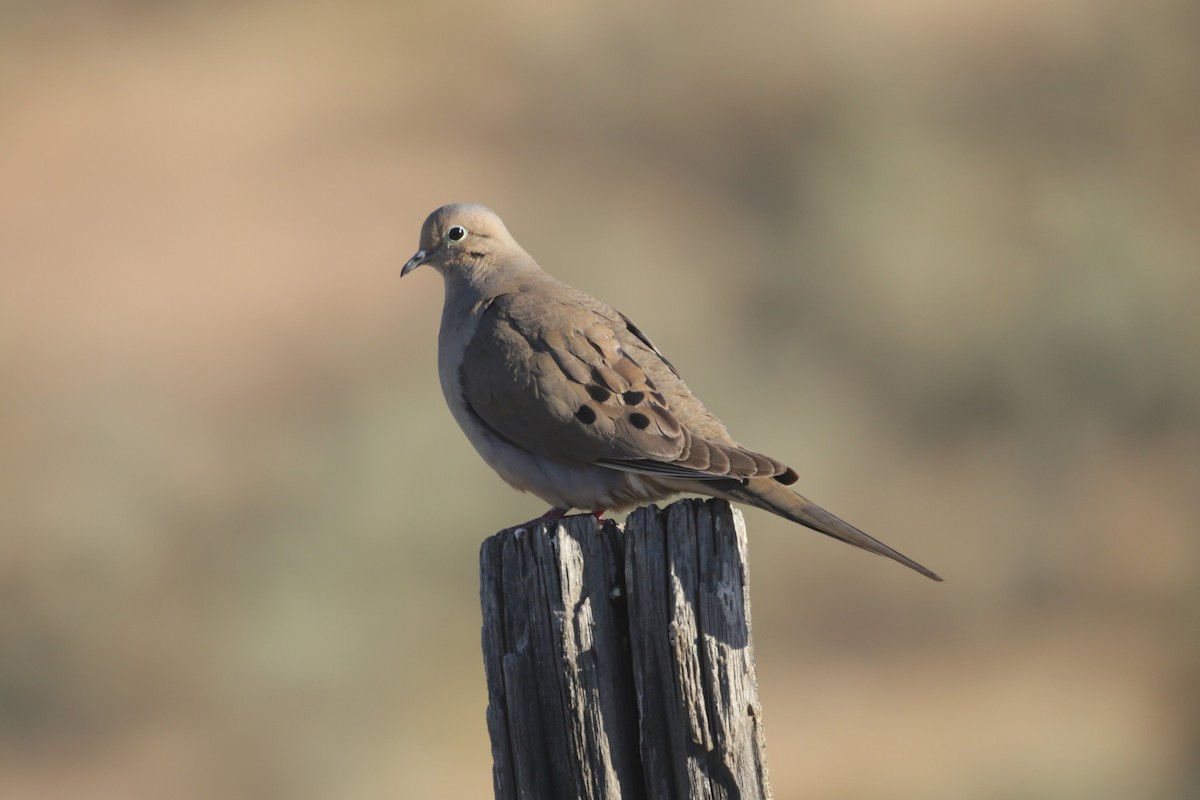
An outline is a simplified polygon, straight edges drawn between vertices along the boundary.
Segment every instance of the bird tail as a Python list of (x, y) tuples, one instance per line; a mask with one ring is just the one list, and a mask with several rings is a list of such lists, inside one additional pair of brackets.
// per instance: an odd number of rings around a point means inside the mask
[(870, 552), (890, 558), (935, 581), (943, 581), (941, 577), (932, 571), (872, 537), (771, 478), (758, 478), (733, 486), (721, 486), (728, 497), (761, 508), (826, 535)]

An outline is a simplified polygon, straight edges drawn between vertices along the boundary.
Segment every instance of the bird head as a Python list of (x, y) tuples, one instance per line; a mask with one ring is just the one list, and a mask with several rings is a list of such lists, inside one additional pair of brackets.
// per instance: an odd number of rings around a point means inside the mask
[(473, 284), (481, 283), (500, 263), (507, 268), (516, 263), (532, 260), (513, 239), (497, 214), (485, 206), (465, 204), (452, 204), (441, 207), (429, 215), (422, 226), (419, 249), (403, 267), (401, 275), (406, 275), (418, 267), (426, 264), (434, 268), (446, 279), (464, 280)]

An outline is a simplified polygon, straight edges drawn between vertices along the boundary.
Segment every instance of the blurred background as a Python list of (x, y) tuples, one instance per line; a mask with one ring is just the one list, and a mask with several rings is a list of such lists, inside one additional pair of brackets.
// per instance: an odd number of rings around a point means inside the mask
[(537, 499), (509, 491), (476, 456), (445, 410), (434, 367), (442, 285), (432, 270), (398, 279), (426, 213), (449, 200), (490, 204), (548, 271), (616, 305), (642, 325), (741, 441), (794, 465), (804, 493), (948, 577), (943, 586), (755, 511), (748, 511), (759, 678), (777, 797), (855, 799), (1197, 798), (1200, 782), (1200, 12), (1185, 0), (654, 3), (134, 2), (0, 1), (0, 798), (272, 798), (492, 797), (479, 641), (477, 551), (484, 536), (544, 511)]

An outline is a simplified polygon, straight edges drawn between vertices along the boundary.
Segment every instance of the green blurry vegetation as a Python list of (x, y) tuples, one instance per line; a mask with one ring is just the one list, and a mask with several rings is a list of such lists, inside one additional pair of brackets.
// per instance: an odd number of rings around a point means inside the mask
[(544, 509), (503, 486), (474, 455), (442, 405), (433, 359), (442, 292), (432, 272), (398, 280), (426, 213), (448, 200), (491, 204), (548, 271), (605, 299), (638, 321), (741, 440), (793, 464), (805, 493), (948, 577), (943, 587), (751, 511), (755, 633), (777, 795), (837, 798), (1186, 798), (1200, 793), (1200, 639), (1197, 635), (1200, 508), (1200, 225), (1200, 14), (1186, 2), (685, 4), (576, 6), (279, 2), (244, 3), (0, 2), (0, 797), (343, 798), (488, 796), (490, 780), (478, 638), (476, 559), (481, 538)]

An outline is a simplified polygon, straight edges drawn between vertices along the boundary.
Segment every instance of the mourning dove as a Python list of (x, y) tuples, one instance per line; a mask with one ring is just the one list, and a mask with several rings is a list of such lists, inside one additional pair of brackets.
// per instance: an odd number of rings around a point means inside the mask
[(438, 365), (442, 389), (452, 414), (482, 458), (511, 486), (538, 496), (553, 507), (542, 519), (558, 518), (573, 508), (600, 514), (689, 492), (750, 504), (847, 543), (893, 559), (936, 581), (941, 577), (787, 488), (798, 480), (797, 472), (776, 459), (742, 448), (687, 387), (678, 372), (637, 325), (620, 312), (547, 274), (512, 237), (499, 217), (484, 206), (454, 204), (435, 210), (422, 225), (419, 251), (403, 266), (402, 276), (425, 264), (435, 268), (444, 279), (445, 297), (439, 335)]

